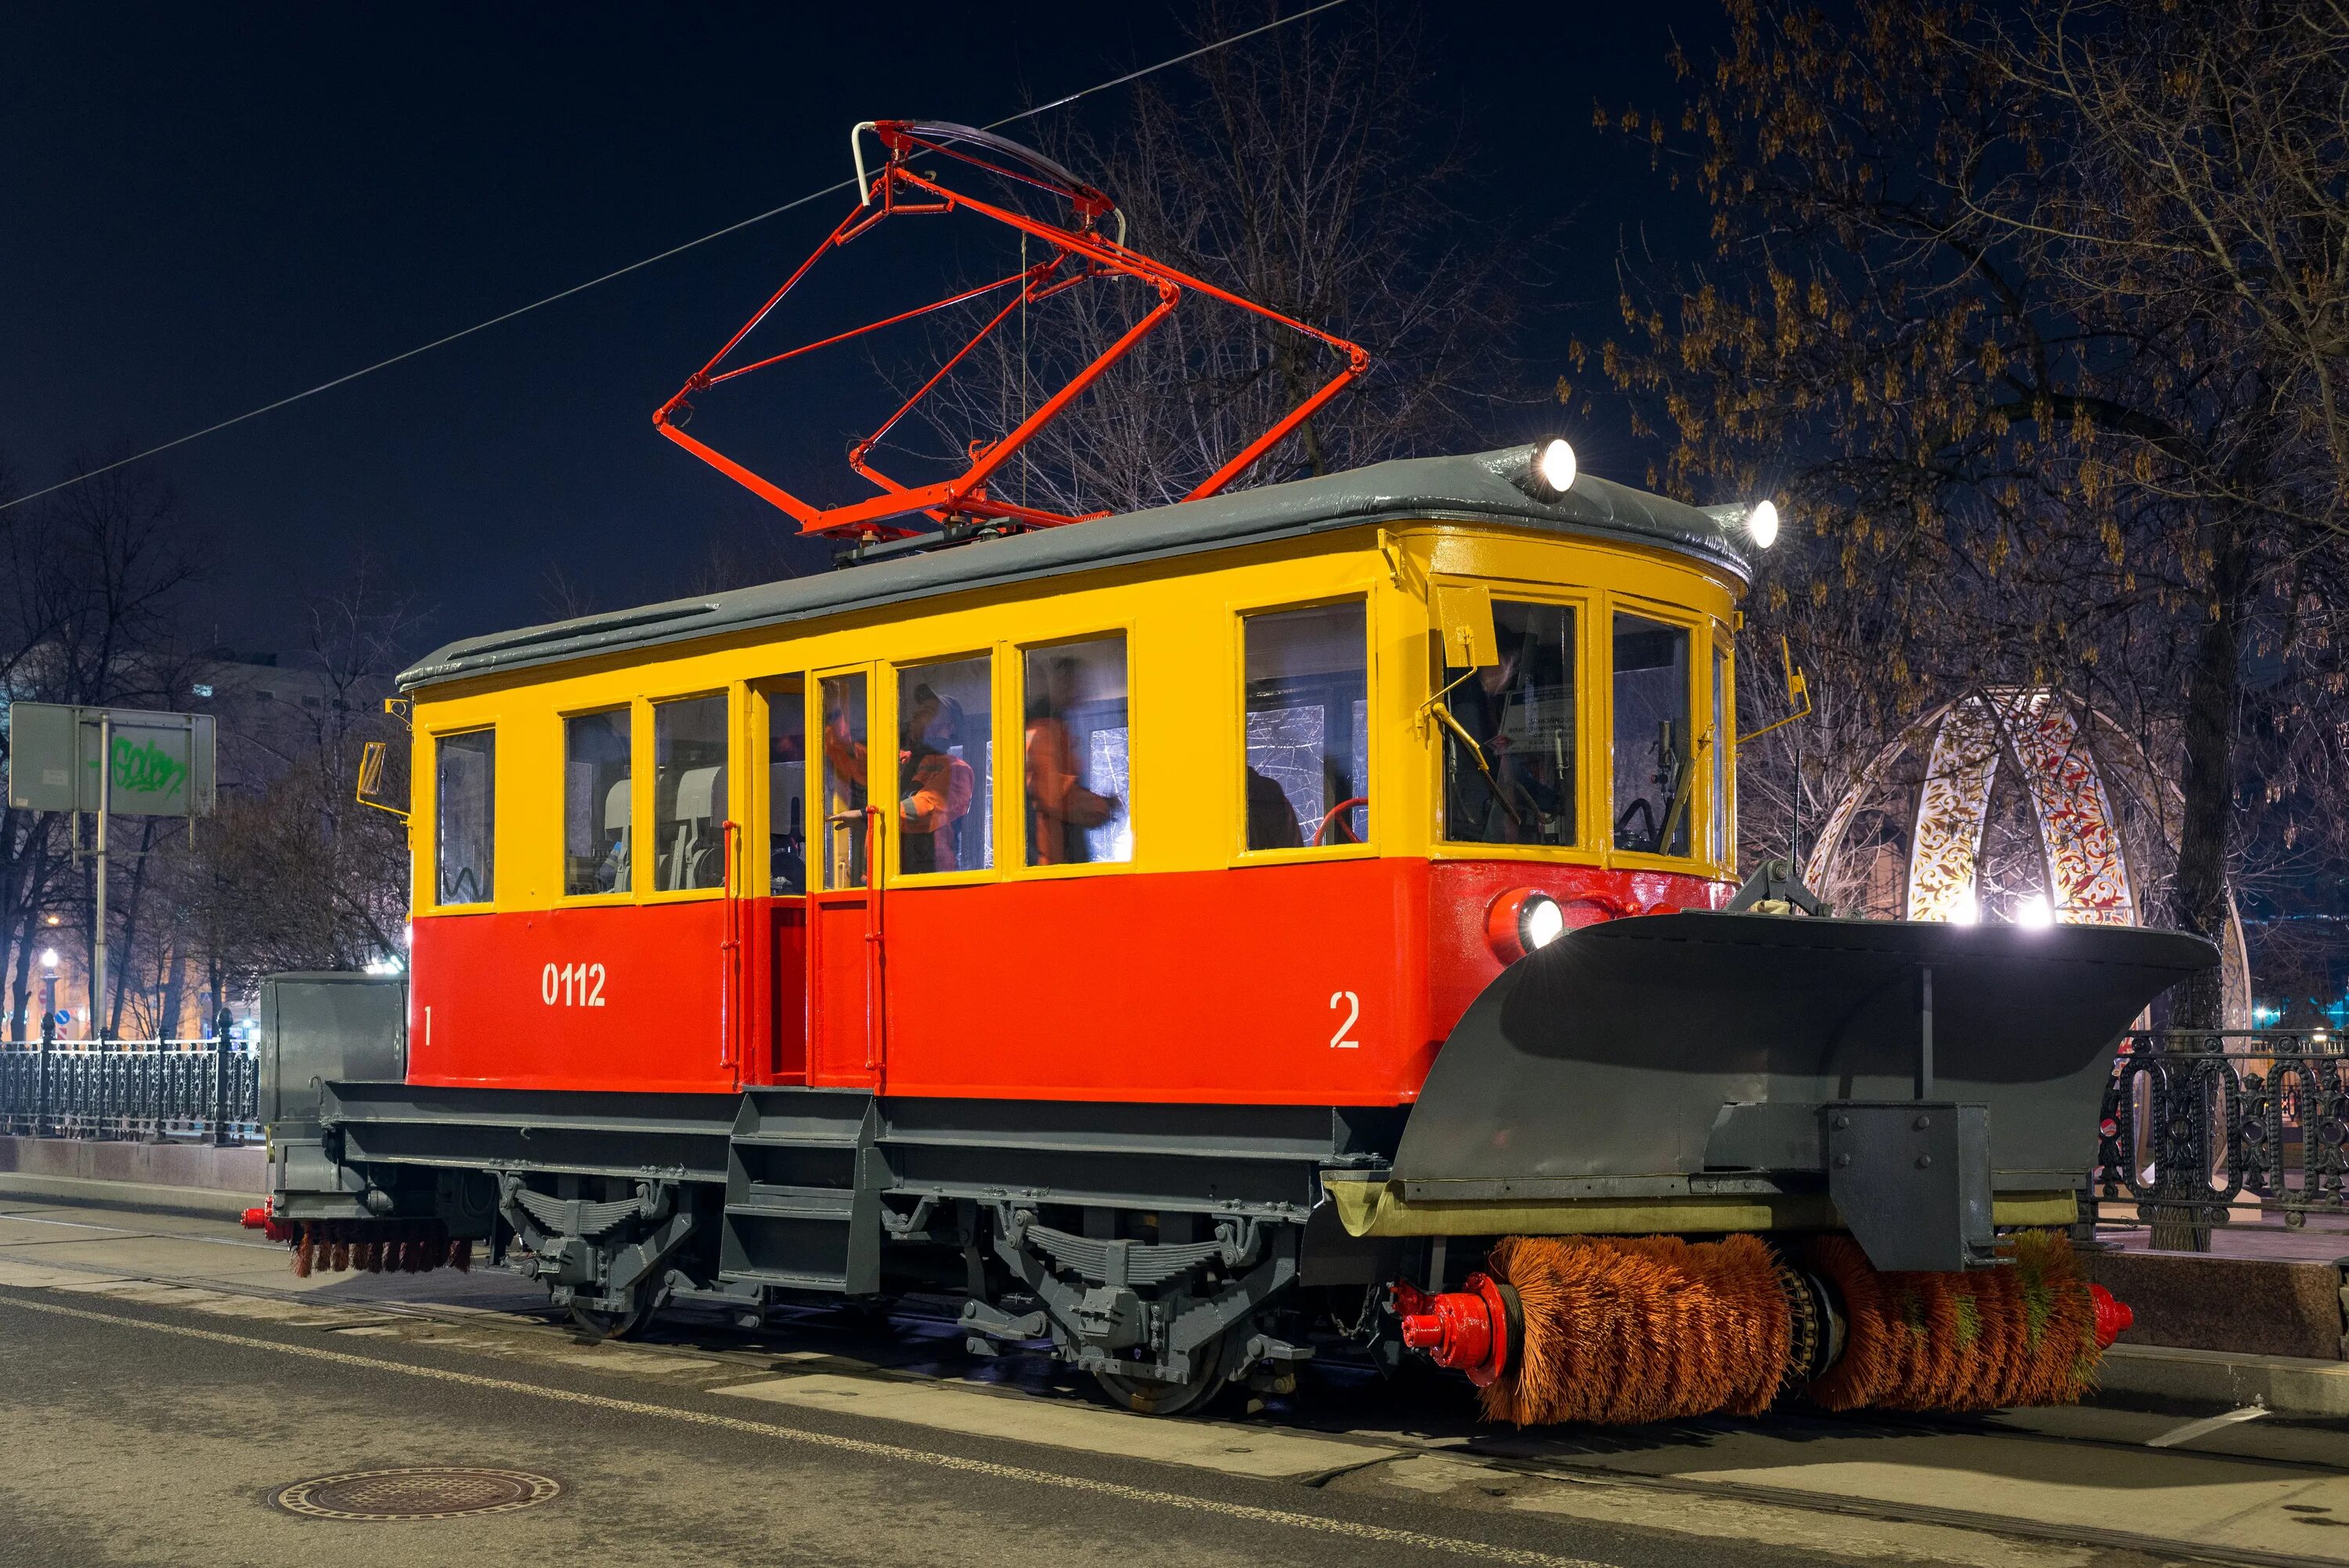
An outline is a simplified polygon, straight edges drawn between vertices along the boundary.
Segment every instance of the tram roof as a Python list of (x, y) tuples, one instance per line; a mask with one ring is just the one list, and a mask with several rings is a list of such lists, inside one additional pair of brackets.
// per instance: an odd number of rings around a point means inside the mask
[(1517, 447), (1477, 454), (1389, 460), (1324, 477), (1268, 485), (1155, 509), (867, 563), (838, 571), (452, 642), (402, 673), (398, 684), (409, 688), (1094, 570), (1381, 523), (1420, 521), (1482, 522), (1669, 549), (1746, 582), (1751, 575), (1727, 523), (1706, 511), (1584, 473), (1554, 502), (1537, 495), (1530, 475), (1536, 448)]

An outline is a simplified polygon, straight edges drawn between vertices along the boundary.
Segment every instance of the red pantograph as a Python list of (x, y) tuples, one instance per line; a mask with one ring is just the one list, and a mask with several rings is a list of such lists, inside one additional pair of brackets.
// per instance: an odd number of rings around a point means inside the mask
[[(1034, 151), (987, 132), (952, 124), (884, 120), (855, 128), (860, 203), (699, 371), (653, 415), (659, 432), (795, 519), (802, 533), (874, 541), (907, 537), (919, 531), (900, 521), (918, 513), (939, 524), (957, 519), (993, 521), (1015, 529), (1064, 525), (1105, 513), (1062, 513), (991, 496), (988, 481), (1044, 428), (1172, 314), (1186, 294), (1196, 294), (1293, 330), (1343, 356), (1343, 366), (1287, 414), (1227, 459), (1184, 499), (1211, 496), (1247, 471), (1368, 368), (1369, 354), (1357, 346), (1141, 254), (1101, 232), (1101, 222), (1117, 211), (1108, 196)], [(754, 371), (1005, 290), (1010, 296), (903, 405), (849, 450), (849, 464), (882, 493), (847, 505), (820, 508), (684, 432), (694, 396)], [(1091, 280), (1122, 278), (1141, 280), (1154, 289), (1156, 304), (1008, 433), (969, 442), (970, 465), (945, 480), (909, 486), (880, 471), (871, 460), (874, 447), (1015, 312)], [(988, 217), (1044, 242), (1048, 254), (1026, 269), (840, 333), (735, 366), (724, 363), (823, 259), (894, 215), (956, 212)], [(907, 165), (916, 155), (934, 155), (1054, 196), (1067, 204), (1068, 222), (1053, 223), (958, 192)], [(860, 138), (870, 130), (888, 156), (879, 170), (866, 177)]]

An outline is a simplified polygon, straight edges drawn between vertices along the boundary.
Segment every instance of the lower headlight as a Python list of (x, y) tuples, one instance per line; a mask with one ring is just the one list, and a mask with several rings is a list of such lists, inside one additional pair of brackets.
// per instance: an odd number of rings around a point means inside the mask
[(1504, 893), (1491, 905), (1487, 925), (1488, 943), (1504, 963), (1510, 963), (1556, 941), (1567, 931), (1566, 916), (1559, 903), (1548, 894), (1532, 889), (1517, 889)]

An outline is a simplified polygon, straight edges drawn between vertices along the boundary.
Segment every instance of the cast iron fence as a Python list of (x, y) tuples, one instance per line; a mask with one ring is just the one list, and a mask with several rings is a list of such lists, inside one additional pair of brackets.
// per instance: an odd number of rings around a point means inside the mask
[(257, 1058), (248, 1046), (233, 1040), (0, 1042), (0, 1134), (93, 1139), (143, 1140), (191, 1137), (223, 1144), (261, 1140)]
[[(2104, 1102), (2092, 1191), (2099, 1200), (2134, 1202), (2139, 1221), (2180, 1235), (2228, 1223), (2240, 1202), (2298, 1225), (2311, 1213), (2349, 1216), (2349, 1060), (2341, 1036), (2322, 1031), (2168, 1031), (2138, 1032), (2125, 1037)], [(205, 1138), (222, 1143), (259, 1141), (258, 1067), (250, 1047), (233, 1040), (0, 1043), (0, 1134), (105, 1139)]]
[(2210, 1227), (2228, 1223), (2242, 1202), (2298, 1227), (2312, 1214), (2349, 1215), (2349, 1059), (2339, 1034), (2326, 1030), (2166, 1031), (2136, 1032), (2125, 1037), (2104, 1102), (2094, 1192), (2103, 1200), (2135, 1200), (2137, 1218), (2154, 1228), (2156, 1244), (2200, 1249)]

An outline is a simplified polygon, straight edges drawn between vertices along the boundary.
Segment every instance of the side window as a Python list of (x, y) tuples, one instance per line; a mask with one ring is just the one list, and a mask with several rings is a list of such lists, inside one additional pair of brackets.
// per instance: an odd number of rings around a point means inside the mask
[(1613, 841), (1618, 850), (1671, 855), (1689, 854), (1689, 799), (1693, 778), (1691, 722), (1690, 633), (1686, 628), (1619, 612), (1613, 622)]
[(992, 659), (984, 655), (905, 668), (899, 672), (897, 709), (901, 730), (898, 780), (899, 871), (908, 875), (986, 868), (992, 865)]
[(495, 735), (492, 729), (438, 737), (435, 741), (436, 856), (436, 903), (444, 905), (487, 903), (493, 899), (493, 859)]
[(1134, 846), (1128, 805), (1131, 791), (1126, 641), (1120, 635), (1027, 650), (1024, 661), (1023, 810), (1028, 865), (1131, 861)]
[(867, 750), (866, 678), (862, 673), (824, 678), (820, 684), (823, 717), (824, 888), (833, 890), (864, 887), (867, 880)]
[(631, 890), (631, 713), (623, 708), (567, 717), (564, 722), (564, 892), (569, 897)]
[(1713, 645), (1712, 675), (1712, 718), (1710, 748), (1712, 830), (1711, 849), (1714, 860), (1733, 871), (1729, 805), (1729, 759), (1734, 740), (1729, 698), (1731, 655), (1727, 643), (1717, 636)]
[(727, 813), (727, 700), (723, 695), (658, 703), (653, 708), (656, 779), (654, 830), (657, 892), (717, 888), (724, 883), (723, 823)]
[(1496, 600), (1493, 604), (1498, 662), (1461, 677), (1446, 674), (1444, 705), (1475, 745), (1472, 748), (1448, 728), (1443, 732), (1444, 838), (1457, 842), (1572, 845), (1578, 841), (1577, 626), (1573, 608)]
[(1366, 613), (1361, 601), (1245, 617), (1245, 758), (1246, 844), (1249, 850), (1336, 846), (1364, 841), (1370, 831)]
[(769, 884), (772, 895), (798, 895), (806, 892), (807, 820), (807, 782), (804, 695), (801, 683), (796, 680), (765, 694), (768, 720)]

